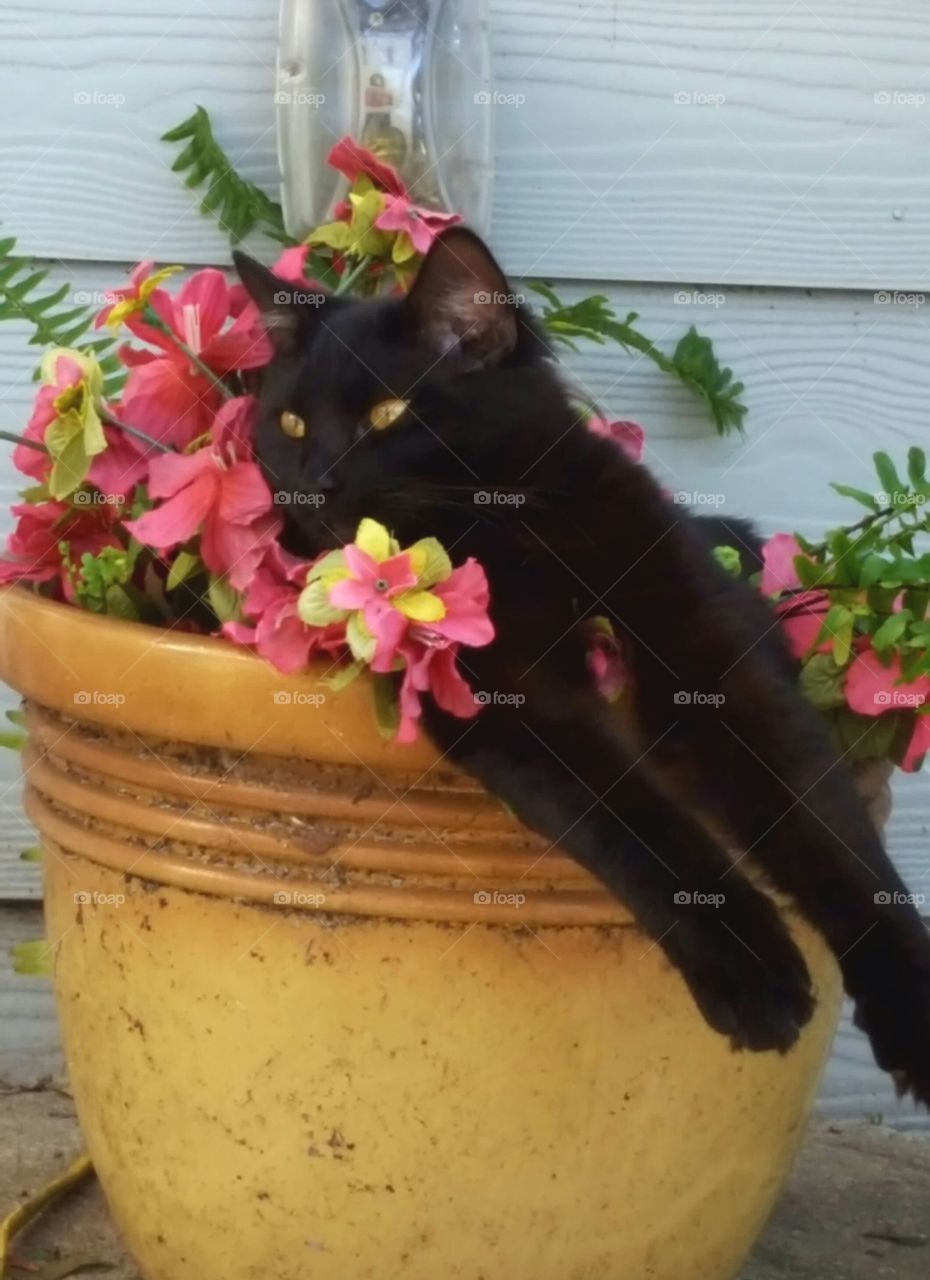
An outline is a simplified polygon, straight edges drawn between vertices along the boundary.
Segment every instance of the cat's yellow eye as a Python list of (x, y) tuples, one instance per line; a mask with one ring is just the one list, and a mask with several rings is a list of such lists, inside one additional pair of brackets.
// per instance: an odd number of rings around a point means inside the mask
[(304, 437), (306, 433), (306, 425), (304, 420), (298, 415), (290, 411), (284, 411), (280, 417), (280, 425), (283, 432), (292, 439), (300, 439)]
[(384, 430), (394, 425), (404, 416), (408, 408), (408, 401), (401, 399), (387, 399), (373, 406), (369, 413), (369, 424), (375, 430)]

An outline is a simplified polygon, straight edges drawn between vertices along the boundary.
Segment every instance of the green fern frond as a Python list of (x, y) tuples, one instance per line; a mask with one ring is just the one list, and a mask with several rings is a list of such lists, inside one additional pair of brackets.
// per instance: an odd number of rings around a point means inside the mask
[(257, 227), (282, 243), (294, 243), (285, 230), (281, 207), (256, 185), (240, 176), (214, 135), (209, 115), (203, 107), (198, 106), (192, 116), (162, 136), (164, 142), (187, 142), (171, 168), (176, 172), (187, 172), (186, 185), (193, 189), (208, 183), (200, 208), (204, 215), (213, 215), (228, 233), (232, 242), (237, 243)]
[(739, 399), (744, 389), (743, 383), (733, 381), (732, 371), (720, 365), (710, 340), (691, 328), (679, 342), (672, 356), (668, 356), (633, 325), (639, 316), (632, 311), (622, 320), (618, 318), (604, 295), (593, 295), (573, 304), (565, 304), (548, 284), (532, 280), (528, 285), (543, 299), (542, 320), (553, 339), (576, 351), (576, 338), (603, 344), (610, 339), (628, 350), (635, 350), (646, 356), (663, 372), (675, 378), (703, 401), (719, 435), (742, 431), (746, 408)]
[(37, 267), (32, 259), (16, 255), (16, 237), (0, 238), (0, 321), (11, 320), (24, 321), (32, 326), (33, 332), (28, 340), (30, 344), (45, 347), (68, 347), (95, 355), (104, 373), (105, 391), (109, 398), (119, 393), (125, 372), (116, 357), (114, 340), (110, 336), (91, 337), (94, 309), (88, 305), (67, 306), (66, 301), (73, 293), (72, 287), (66, 283), (50, 290), (43, 290), (50, 268)]

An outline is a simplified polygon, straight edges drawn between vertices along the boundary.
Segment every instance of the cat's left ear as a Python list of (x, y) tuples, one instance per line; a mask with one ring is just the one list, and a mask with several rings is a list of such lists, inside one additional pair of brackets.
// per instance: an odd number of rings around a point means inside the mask
[(237, 272), (246, 291), (259, 310), (266, 331), (277, 353), (290, 354), (297, 350), (309, 327), (309, 322), (318, 308), (306, 305), (309, 294), (301, 295), (296, 285), (278, 277), (269, 269), (243, 252), (235, 250), (232, 255)]
[(426, 256), (405, 302), (419, 333), (428, 341), (438, 355), (448, 355), (468, 369), (494, 367), (514, 351), (518, 337), (517, 311), (513, 294), (506, 277), (480, 237), (465, 228), (454, 227), (437, 237)]

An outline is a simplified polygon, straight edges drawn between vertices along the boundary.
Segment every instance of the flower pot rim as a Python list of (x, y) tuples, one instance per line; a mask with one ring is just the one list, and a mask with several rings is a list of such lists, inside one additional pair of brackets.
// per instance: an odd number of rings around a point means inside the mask
[(74, 720), (149, 738), (176, 740), (198, 746), (310, 759), (326, 764), (361, 764), (369, 768), (430, 770), (442, 759), (422, 732), (414, 744), (402, 745), (381, 737), (375, 725), (372, 681), (367, 672), (337, 694), (320, 683), (333, 664), (316, 659), (305, 672), (286, 676), (257, 655), (226, 640), (99, 615), (39, 595), (20, 585), (0, 587), (0, 678), (25, 697)]

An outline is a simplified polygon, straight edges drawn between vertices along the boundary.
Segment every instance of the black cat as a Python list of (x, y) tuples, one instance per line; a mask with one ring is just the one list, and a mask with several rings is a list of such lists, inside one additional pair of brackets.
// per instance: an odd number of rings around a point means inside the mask
[[(482, 241), (462, 228), (438, 238), (406, 298), (300, 300), (290, 286), (242, 254), (236, 257), (241, 278), (263, 313), (277, 353), (263, 375), (256, 451), (273, 488), (326, 496), (321, 504), (287, 505), (289, 548), (307, 557), (352, 538), (361, 516), (379, 519), (404, 543), (434, 534), (458, 561), (474, 555), (488, 572), (496, 640), (485, 649), (463, 651), (460, 663), (473, 688), (522, 697), (487, 706), (476, 719), (463, 722), (430, 706), (424, 723), (437, 745), (507, 803), (523, 821), (574, 857), (624, 901), (682, 974), (706, 1020), (738, 1048), (788, 1050), (814, 1006), (808, 969), (774, 904), (739, 869), (744, 857), (787, 894), (830, 944), (880, 1065), (919, 1100), (930, 1105), (930, 941), (871, 822), (816, 715), (796, 689), (795, 672), (769, 607), (752, 589), (718, 567), (700, 523), (666, 498), (648, 471), (586, 428), (535, 326)], [(622, 639), (637, 730), (631, 734), (591, 685), (581, 621), (594, 613), (608, 616)], [(724, 894), (720, 908), (702, 909), (682, 901), (682, 895)], [(373, 430), (369, 412), (388, 400), (393, 426)], [(742, 853), (734, 860), (709, 832), (704, 817)], [(282, 428), (282, 414), (301, 420), (306, 433), (296, 440)]]

